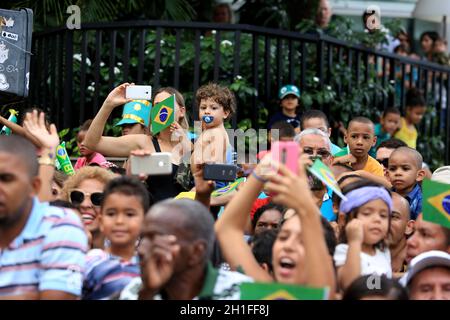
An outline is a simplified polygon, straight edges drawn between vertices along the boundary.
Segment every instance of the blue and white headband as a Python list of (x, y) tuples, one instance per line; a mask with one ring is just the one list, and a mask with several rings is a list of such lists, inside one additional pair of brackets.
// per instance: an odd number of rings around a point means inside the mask
[(347, 199), (341, 201), (339, 210), (346, 214), (350, 212), (354, 209), (359, 207), (371, 201), (379, 199), (383, 200), (387, 204), (389, 209), (389, 213), (393, 212), (392, 211), (392, 199), (387, 190), (382, 187), (369, 186), (360, 188), (351, 191), (345, 195)]

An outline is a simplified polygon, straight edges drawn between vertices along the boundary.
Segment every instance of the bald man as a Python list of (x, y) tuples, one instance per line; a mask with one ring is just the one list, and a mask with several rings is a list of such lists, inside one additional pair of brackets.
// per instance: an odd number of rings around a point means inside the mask
[(389, 247), (391, 254), (391, 259), (392, 269), (394, 273), (400, 273), (405, 271), (406, 261), (406, 247), (407, 239), (412, 233), (414, 229), (414, 221), (410, 219), (410, 210), (408, 201), (397, 193), (393, 192), (392, 194), (393, 206), (390, 231), (388, 241), (389, 239)]

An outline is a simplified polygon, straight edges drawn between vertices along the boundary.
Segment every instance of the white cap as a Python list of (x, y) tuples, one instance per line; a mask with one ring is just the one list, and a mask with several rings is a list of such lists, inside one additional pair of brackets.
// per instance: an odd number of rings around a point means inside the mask
[(450, 268), (450, 254), (443, 251), (434, 250), (428, 251), (420, 254), (411, 260), (409, 266), (408, 271), (400, 280), (400, 282), (405, 288), (415, 276), (423, 270), (429, 267), (441, 267), (439, 266)]
[(443, 183), (450, 184), (450, 166), (444, 166), (437, 169), (433, 172), (431, 180)]

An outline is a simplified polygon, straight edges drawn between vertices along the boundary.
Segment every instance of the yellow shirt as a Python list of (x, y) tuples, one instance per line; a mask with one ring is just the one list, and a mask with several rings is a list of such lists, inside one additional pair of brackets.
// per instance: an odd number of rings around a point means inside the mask
[(401, 127), (399, 131), (394, 135), (394, 137), (401, 140), (406, 143), (409, 147), (416, 149), (416, 145), (418, 134), (417, 130), (413, 125), (413, 129), (408, 128), (408, 127), (404, 118), (402, 116), (401, 121)]
[(368, 156), (368, 159), (364, 168), (362, 169), (377, 176), (385, 177), (384, 176), (384, 172), (383, 167), (377, 160), (370, 156)]

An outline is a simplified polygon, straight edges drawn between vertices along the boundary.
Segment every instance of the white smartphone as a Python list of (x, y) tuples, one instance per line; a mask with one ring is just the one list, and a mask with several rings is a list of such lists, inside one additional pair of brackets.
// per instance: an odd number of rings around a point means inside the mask
[(152, 90), (152, 86), (148, 85), (135, 85), (131, 86), (127, 86), (126, 89), (126, 98), (128, 99), (141, 100), (151, 100)]
[(134, 175), (142, 174), (149, 175), (168, 175), (172, 173), (171, 153), (165, 152), (158, 152), (160, 153), (155, 153), (145, 156), (130, 156), (131, 173)]

